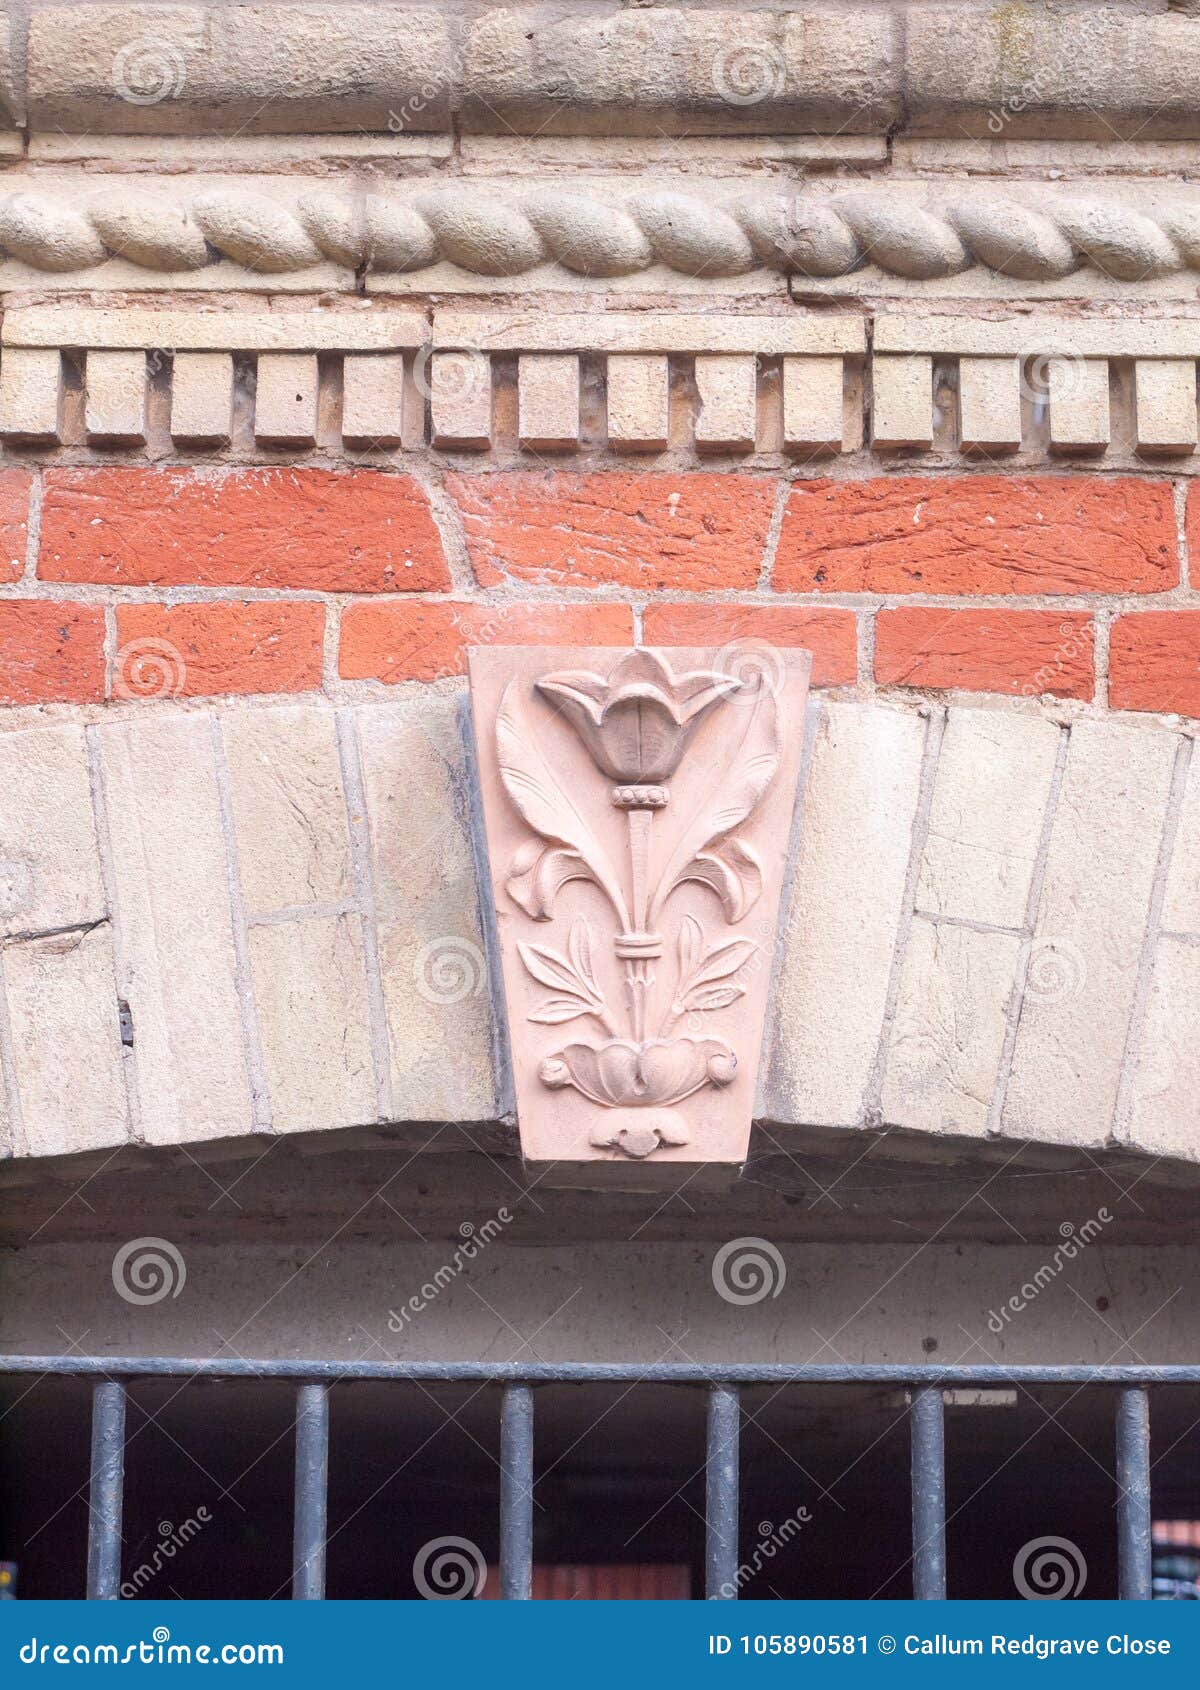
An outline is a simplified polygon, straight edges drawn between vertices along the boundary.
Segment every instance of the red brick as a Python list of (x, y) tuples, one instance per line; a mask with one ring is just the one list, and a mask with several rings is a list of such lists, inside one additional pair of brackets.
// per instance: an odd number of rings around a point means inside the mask
[(449, 477), (447, 485), (460, 508), (474, 574), (485, 587), (512, 580), (550, 586), (622, 585), (642, 591), (670, 588), (696, 591), (754, 587), (759, 574), (776, 489), (771, 481), (727, 474), (554, 474), (518, 473)]
[(940, 478), (904, 477), (853, 483), (806, 482), (793, 486), (783, 520), (773, 585), (784, 591), (968, 594), (1112, 592), (1159, 592), (1178, 584), (1179, 574), (1172, 489), (1168, 483), (1121, 479), (995, 476)]
[(24, 571), (26, 559), (28, 506), (32, 477), (28, 472), (18, 470), (0, 471), (0, 580), (16, 580)]
[(104, 612), (100, 607), (60, 601), (0, 600), (0, 703), (13, 705), (54, 701), (85, 702), (104, 697)]
[(1154, 711), (1200, 717), (1200, 610), (1178, 610), (1126, 615), (1115, 619), (1110, 634), (1109, 677), (1109, 701), (1114, 708)]
[(1044, 693), (1090, 700), (1094, 693), (1094, 623), (1084, 614), (986, 609), (953, 610), (909, 607), (879, 612), (875, 627), (875, 678), (880, 684), (925, 688), (951, 688), (1033, 696)]
[(188, 604), (171, 607), (160, 604), (133, 604), (117, 608), (118, 649), (113, 681), (114, 698), (298, 692), (317, 688), (321, 681), (325, 607), (320, 603), (255, 601)]
[(449, 587), (448, 569), (425, 495), (411, 478), (366, 471), (341, 475), (319, 470), (289, 468), (200, 473), (183, 469), (102, 468), (47, 471), (40, 534), (39, 574), (46, 579), (133, 585), (191, 584), (297, 588), (347, 592), (427, 591)]
[(646, 644), (658, 645), (723, 646), (732, 641), (767, 647), (802, 647), (813, 653), (812, 683), (820, 687), (854, 683), (857, 673), (857, 636), (855, 616), (851, 611), (800, 607), (666, 603), (647, 605), (644, 617), (644, 636)]
[(592, 605), (550, 605), (518, 603), (489, 606), (464, 602), (440, 601), (429, 603), (394, 601), (349, 605), (342, 618), (338, 672), (346, 679), (376, 678), (394, 682), (409, 680), (427, 681), (466, 672), (465, 650), (471, 644), (623, 645), (633, 643), (632, 613), (627, 606), (609, 603)]

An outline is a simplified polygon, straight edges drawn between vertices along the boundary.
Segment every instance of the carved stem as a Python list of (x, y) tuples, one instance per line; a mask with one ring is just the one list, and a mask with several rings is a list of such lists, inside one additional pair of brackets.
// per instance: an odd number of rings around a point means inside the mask
[(648, 864), (653, 810), (632, 808), (627, 811), (632, 881), (632, 910), (634, 931), (642, 934), (646, 931), (648, 899)]
[[(646, 927), (649, 898), (648, 871), (653, 810), (649, 808), (631, 808), (627, 810), (631, 875), (633, 929), (631, 937), (648, 938)], [(626, 974), (633, 1039), (639, 1045), (644, 1042), (646, 1034), (646, 1001), (654, 978), (647, 958), (626, 958)]]

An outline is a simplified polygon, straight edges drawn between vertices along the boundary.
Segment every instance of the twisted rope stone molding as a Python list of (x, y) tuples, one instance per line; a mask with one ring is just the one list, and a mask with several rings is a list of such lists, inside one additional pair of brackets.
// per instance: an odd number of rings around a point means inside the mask
[(289, 204), (241, 186), (208, 188), (179, 199), (155, 198), (139, 187), (108, 190), (81, 208), (62, 198), (23, 189), (0, 196), (0, 249), (41, 272), (65, 273), (91, 269), (115, 256), (164, 275), (201, 271), (223, 255), (252, 272), (273, 275), (304, 271), (326, 260), (356, 271), (415, 273), (444, 260), (480, 277), (519, 277), (550, 261), (581, 277), (628, 278), (659, 264), (691, 278), (732, 278), (760, 269), (815, 278), (843, 277), (866, 266), (910, 281), (934, 281), (981, 266), (1009, 280), (1034, 283), (1056, 282), (1087, 265), (1120, 283), (1138, 283), (1200, 267), (1200, 199), (1141, 211), (1101, 198), (1057, 198), (1038, 209), (1000, 195), (963, 196), (931, 210), (883, 188), (845, 193), (818, 200), (784, 192), (751, 191), (716, 202), (702, 194), (650, 188), (619, 201), (550, 187), (502, 195), (493, 185), (428, 189), (408, 198), (315, 188)]

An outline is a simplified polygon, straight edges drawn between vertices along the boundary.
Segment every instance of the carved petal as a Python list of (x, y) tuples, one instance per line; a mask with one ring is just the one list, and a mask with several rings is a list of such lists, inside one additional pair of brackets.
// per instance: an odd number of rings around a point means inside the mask
[[(620, 921), (629, 926), (623, 893), (603, 850), (587, 822), (557, 782), (520, 711), (515, 681), (508, 683), (497, 714), (496, 736), (500, 778), (509, 797), (521, 816), (536, 833), (563, 846), (583, 861), (590, 877), (606, 892)], [(550, 897), (567, 878), (579, 878), (578, 874), (563, 875), (558, 868)], [(538, 919), (547, 919), (550, 912), (544, 896), (534, 898), (535, 906), (546, 905)], [(510, 875), (509, 892), (532, 914), (536, 913), (514, 892)]]
[(761, 890), (761, 872), (757, 859), (743, 843), (731, 839), (719, 852), (709, 848), (724, 839), (754, 811), (774, 777), (779, 760), (778, 720), (774, 697), (767, 686), (760, 686), (742, 739), (725, 768), (711, 784), (710, 793), (689, 822), (665, 868), (651, 907), (650, 920), (656, 921), (667, 898), (677, 885), (690, 878), (712, 886), (721, 898), (729, 921), (737, 920), (755, 902)]
[(756, 853), (741, 840), (733, 839), (726, 842), (715, 851), (699, 853), (675, 878), (673, 886), (690, 880), (709, 886), (721, 900), (726, 920), (731, 924), (740, 920), (759, 898), (762, 885), (762, 869)]
[(596, 878), (578, 853), (558, 846), (530, 844), (517, 851), (505, 885), (509, 896), (534, 920), (549, 920), (553, 917), (555, 900), (563, 885), (570, 881), (579, 879), (592, 881)]

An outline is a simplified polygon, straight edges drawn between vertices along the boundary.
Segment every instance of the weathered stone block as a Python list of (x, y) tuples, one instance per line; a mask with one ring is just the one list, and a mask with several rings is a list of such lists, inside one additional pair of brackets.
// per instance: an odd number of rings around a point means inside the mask
[(231, 803), (243, 897), (250, 917), (293, 906), (338, 902), (352, 895), (348, 826), (338, 755), (335, 715), (329, 708), (297, 708), (223, 711), (221, 731), (229, 774)]
[(1018, 968), (1022, 940), (1016, 935), (987, 933), (955, 925), (939, 925), (917, 917), (910, 932), (889, 1043), (881, 1105), (884, 1123), (921, 1131), (976, 1136), (985, 1135), (1007, 1028), (1007, 1015)]
[(1104, 1144), (1111, 1131), (1176, 748), (1175, 738), (1123, 720), (1079, 722), (1073, 725), (1028, 965), (1012, 1070), (1000, 1125), (1013, 1136), (1092, 1145)]
[(922, 912), (1020, 929), (1023, 924), (1056, 760), (1060, 729), (1046, 720), (990, 710), (952, 709), (941, 744), (928, 833), (922, 855), (916, 902)]
[(465, 772), (454, 698), (442, 696), (356, 711), (370, 838), (372, 880), (379, 921), (380, 960), (390, 1042), (393, 1116), (421, 1120), (486, 1119), (495, 1111), (489, 994), (471, 849), (467, 829)]
[(115, 948), (118, 989), (130, 1008), (140, 1132), (147, 1142), (160, 1144), (246, 1133), (255, 1120), (247, 1071), (212, 724), (208, 716), (147, 714), (94, 729), (103, 781), (117, 914)]
[(893, 956), (899, 933), (920, 779), (925, 722), (913, 714), (850, 703), (825, 704), (818, 717), (805, 798), (799, 856), (795, 869), (773, 1005), (773, 1048), (765, 1088), (765, 1112), (776, 1120), (845, 1126), (861, 1119), (879, 1044)]
[(322, 1129), (373, 1121), (378, 1115), (372, 1064), (362, 921), (356, 914), (337, 917), (316, 917), (252, 927), (249, 936), (256, 1013), (270, 1100), (272, 1127), (278, 1133)]
[(129, 1135), (111, 934), (107, 925), (8, 945), (3, 952), (3, 985), (6, 992), (21, 1124), (21, 1149), (26, 1156), (57, 1155), (124, 1144)]
[(70, 725), (0, 735), (0, 790), (5, 794), (0, 810), (0, 935), (27, 934), (97, 922), (107, 913), (93, 816), (84, 731)]

